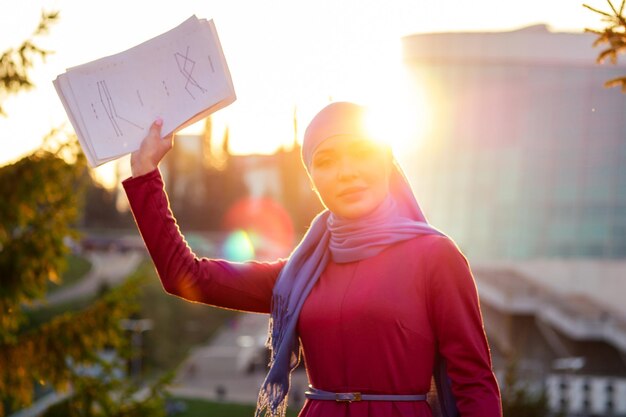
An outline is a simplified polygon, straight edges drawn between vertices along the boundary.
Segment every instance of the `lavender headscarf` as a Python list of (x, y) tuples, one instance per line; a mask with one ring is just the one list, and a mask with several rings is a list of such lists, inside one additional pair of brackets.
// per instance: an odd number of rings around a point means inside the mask
[[(300, 362), (300, 345), (296, 330), (299, 314), (306, 298), (322, 273), (330, 259), (338, 263), (352, 262), (375, 256), (391, 244), (410, 239), (421, 234), (443, 234), (428, 224), (399, 165), (395, 161), (390, 178), (390, 192), (384, 202), (373, 212), (361, 218), (350, 220), (337, 217), (327, 210), (320, 213), (312, 222), (308, 231), (294, 251), (278, 277), (273, 292), (268, 345), (271, 349), (270, 369), (260, 390), (257, 405), (256, 416), (266, 415), (281, 417), (285, 415), (290, 384), (290, 373)], [(339, 135), (355, 135), (366, 138), (370, 135), (365, 130), (365, 108), (356, 104), (345, 102), (336, 102), (327, 106), (316, 115), (306, 130), (302, 148), (302, 160), (309, 171), (314, 150), (326, 139)]]

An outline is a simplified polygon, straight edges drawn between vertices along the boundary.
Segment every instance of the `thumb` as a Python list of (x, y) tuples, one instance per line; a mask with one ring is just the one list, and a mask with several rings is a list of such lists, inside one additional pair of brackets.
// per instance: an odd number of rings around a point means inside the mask
[(150, 141), (157, 151), (159, 159), (163, 157), (173, 146), (173, 134), (171, 134), (166, 137), (162, 137), (162, 131), (163, 119), (159, 117), (152, 123), (148, 136), (150, 137)]
[(159, 117), (155, 119), (155, 120), (151, 125), (148, 134), (149, 138), (150, 136), (153, 140), (156, 139), (160, 139), (161, 137), (161, 130), (163, 123), (163, 118)]

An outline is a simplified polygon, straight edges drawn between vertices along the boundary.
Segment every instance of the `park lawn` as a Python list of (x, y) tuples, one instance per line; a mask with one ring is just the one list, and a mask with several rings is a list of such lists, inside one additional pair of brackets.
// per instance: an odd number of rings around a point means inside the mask
[[(141, 318), (150, 319), (154, 327), (145, 334), (142, 341), (144, 357), (144, 377), (150, 379), (157, 377), (164, 372), (175, 369), (189, 354), (193, 347), (206, 343), (219, 328), (229, 319), (238, 314), (231, 310), (220, 309), (197, 303), (192, 303), (167, 294), (163, 289), (150, 260), (144, 260), (130, 276), (130, 279), (137, 278), (142, 282), (140, 293), (137, 299)], [(103, 288), (99, 293), (78, 298), (54, 305), (46, 305), (26, 311), (27, 321), (23, 327), (24, 331), (38, 326), (65, 312), (75, 312), (86, 308), (107, 289)], [(71, 262), (79, 262), (75, 259)]]
[[(176, 402), (180, 401), (186, 404), (187, 407), (185, 411), (172, 414), (172, 417), (208, 417), (212, 416), (227, 417), (250, 417), (254, 416), (255, 409), (254, 405), (239, 404), (215, 402), (198, 399), (182, 399), (178, 398), (172, 400)], [(288, 406), (287, 417), (297, 417), (299, 409), (290, 410)]]
[(58, 283), (56, 283), (49, 281), (47, 289), (48, 293), (53, 292), (76, 283), (81, 279), (91, 270), (92, 266), (91, 262), (86, 257), (73, 254), (69, 254), (66, 259), (67, 261), (67, 266), (61, 276), (61, 278)]

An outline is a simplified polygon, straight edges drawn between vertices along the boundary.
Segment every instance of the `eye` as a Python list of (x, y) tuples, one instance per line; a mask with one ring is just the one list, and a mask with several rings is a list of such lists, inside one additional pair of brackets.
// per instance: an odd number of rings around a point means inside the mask
[(314, 167), (321, 168), (326, 167), (331, 165), (334, 160), (332, 157), (325, 155), (314, 158), (313, 165)]

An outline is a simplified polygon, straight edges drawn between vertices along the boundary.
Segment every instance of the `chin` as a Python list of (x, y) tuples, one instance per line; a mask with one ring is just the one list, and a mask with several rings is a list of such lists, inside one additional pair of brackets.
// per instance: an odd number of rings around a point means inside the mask
[(353, 220), (366, 216), (375, 210), (376, 206), (372, 205), (373, 206), (368, 205), (363, 207), (354, 207), (341, 209), (334, 212), (337, 216), (348, 219)]

